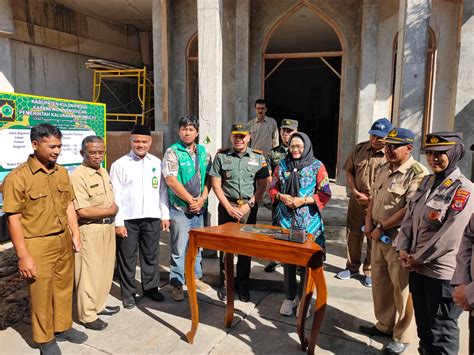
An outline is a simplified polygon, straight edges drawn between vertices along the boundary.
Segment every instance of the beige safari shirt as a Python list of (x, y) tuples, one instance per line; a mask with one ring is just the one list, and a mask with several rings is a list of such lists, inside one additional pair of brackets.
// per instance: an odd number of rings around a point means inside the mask
[[(111, 206), (114, 201), (114, 195), (108, 173), (105, 169), (101, 168), (97, 170), (87, 166), (82, 165), (75, 169), (71, 176), (71, 180), (74, 188), (75, 196), (74, 205), (76, 210), (89, 207), (94, 207), (107, 208)], [(80, 220), (80, 222), (88, 222), (85, 220)]]
[(413, 196), (423, 178), (428, 172), (424, 166), (411, 157), (394, 171), (390, 170), (390, 163), (385, 164), (380, 170), (372, 187), (371, 194), (374, 200), (372, 211), (372, 218), (375, 223), (383, 221), (407, 205), (407, 200)]
[(433, 184), (435, 179), (434, 175), (427, 176), (408, 203), (408, 209), (400, 229), (397, 246), (397, 250), (405, 250), (414, 255), (416, 262), (421, 265), (415, 272), (437, 279), (451, 280), (456, 266), (456, 255), (464, 230), (468, 224), (474, 208), (474, 200), (469, 198), (473, 191), (473, 184), (461, 174), (460, 170), (456, 169), (438, 186), (432, 190)]
[(370, 193), (371, 186), (375, 181), (377, 172), (386, 161), (385, 158), (385, 154), (383, 149), (376, 151), (371, 147), (370, 141), (365, 141), (356, 145), (347, 159), (343, 167), (344, 170), (354, 176), (354, 182), (358, 191), (366, 193)]
[(25, 238), (29, 238), (52, 235), (60, 233), (64, 231), (68, 228), (66, 211), (69, 202), (74, 199), (74, 192), (70, 182), (67, 170), (63, 167), (56, 164), (53, 170), (50, 172), (45, 171), (35, 157), (31, 155), (26, 162), (9, 173), (6, 177), (3, 183), (3, 197), (4, 201), (3, 210), (6, 213), (16, 214), (21, 213), (21, 222)]
[(258, 121), (257, 117), (253, 119), (249, 122), (249, 129), (251, 137), (251, 147), (254, 149), (261, 150), (266, 158), (269, 151), (273, 148), (279, 146), (279, 134), (277, 122), (273, 118), (265, 116), (265, 117), (262, 121)]

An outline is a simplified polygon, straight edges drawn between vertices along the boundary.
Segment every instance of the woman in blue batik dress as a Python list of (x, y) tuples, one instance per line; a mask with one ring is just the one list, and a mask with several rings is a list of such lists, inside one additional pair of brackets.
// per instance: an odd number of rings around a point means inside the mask
[[(321, 211), (331, 198), (331, 193), (327, 171), (323, 163), (314, 157), (311, 141), (305, 133), (297, 132), (291, 136), (287, 157), (279, 163), (275, 170), (269, 190), (270, 197), (277, 204), (274, 216), (274, 224), (289, 229), (293, 224), (300, 228), (304, 228), (306, 232), (315, 236), (315, 242), (325, 249), (325, 241), (324, 228)], [(296, 266), (284, 264), (284, 285), (286, 297), (280, 309), (280, 315), (291, 316), (298, 304), (296, 273)], [(301, 281), (305, 276), (305, 269), (301, 267), (300, 272)], [(301, 297), (304, 282), (300, 282), (299, 293)]]

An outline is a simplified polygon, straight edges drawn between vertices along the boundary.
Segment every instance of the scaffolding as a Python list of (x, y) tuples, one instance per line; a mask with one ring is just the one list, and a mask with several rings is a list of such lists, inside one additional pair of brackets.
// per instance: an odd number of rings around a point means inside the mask
[[(154, 113), (154, 95), (153, 74), (144, 67), (140, 69), (116, 63), (100, 60), (89, 60), (85, 65), (90, 69), (94, 70), (93, 95), (93, 102), (107, 103), (106, 116), (106, 122), (122, 122), (146, 125), (150, 126)], [(107, 84), (107, 80), (118, 81), (123, 79), (129, 79), (136, 83), (136, 97), (131, 98), (129, 102), (124, 102), (114, 90), (116, 90)], [(119, 103), (118, 107), (111, 108), (108, 102), (101, 101), (101, 94), (106, 91)], [(140, 104), (138, 112), (130, 112), (130, 105), (136, 101)]]

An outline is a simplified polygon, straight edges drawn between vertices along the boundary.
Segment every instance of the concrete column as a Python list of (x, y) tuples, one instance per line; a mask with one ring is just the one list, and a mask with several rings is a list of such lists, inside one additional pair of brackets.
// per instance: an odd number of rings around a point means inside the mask
[(11, 0), (0, 0), (0, 91), (7, 92), (14, 92), (13, 75), (13, 63), (11, 47), (10, 38), (14, 33), (14, 25), (11, 4)]
[(241, 121), (246, 122), (248, 118), (249, 102), (249, 38), (250, 0), (240, 0), (236, 2), (236, 48), (235, 52), (236, 64), (236, 89), (235, 118), (231, 121)]
[(428, 42), (428, 29), (431, 12), (432, 0), (400, 0), (399, 15), (399, 24), (395, 87), (393, 121), (394, 125), (412, 130), (416, 134), (413, 155), (417, 160), (419, 157), (421, 139), (422, 135), (425, 98), (426, 76), (426, 65)]
[[(214, 156), (218, 149), (221, 148), (222, 140), (222, 112), (223, 92), (222, 88), (223, 66), (223, 45), (222, 41), (223, 33), (223, 0), (197, 0), (198, 26), (198, 41), (199, 59), (198, 63), (199, 71), (199, 96), (200, 142), (205, 144), (210, 154)], [(209, 201), (209, 212), (211, 225), (217, 225), (217, 200), (214, 194), (211, 193)]]
[(464, 139), (467, 149), (466, 156), (459, 163), (462, 172), (469, 178), (474, 179), (473, 162), (473, 153), (468, 149), (474, 142), (473, 136), (474, 132), (474, 100), (473, 96), (474, 90), (474, 63), (472, 54), (474, 50), (474, 3), (471, 1), (464, 1), (462, 19), (460, 25), (460, 49), (455, 110), (455, 131), (462, 131), (464, 135)]
[(168, 0), (153, 0), (152, 14), (153, 46), (154, 80), (155, 108), (154, 112), (155, 126), (155, 130), (160, 130), (164, 132), (164, 139), (163, 144), (164, 148), (168, 147), (172, 142), (170, 141), (172, 136), (169, 132), (169, 101), (168, 97), (169, 83), (169, 74), (168, 33)]
[(381, 117), (374, 117), (374, 104), (376, 96), (376, 82), (378, 46), (378, 39), (379, 17), (380, 7), (379, 0), (364, 0), (362, 20), (361, 47), (361, 64), (359, 82), (359, 97), (358, 110), (356, 138), (356, 142), (367, 140), (369, 130), (374, 120)]

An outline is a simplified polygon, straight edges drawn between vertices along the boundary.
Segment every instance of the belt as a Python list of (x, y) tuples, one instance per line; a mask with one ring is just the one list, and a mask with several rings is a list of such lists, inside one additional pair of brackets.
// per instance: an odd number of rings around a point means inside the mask
[(236, 203), (239, 207), (244, 205), (251, 199), (247, 198), (235, 198), (227, 197), (227, 199), (231, 202), (232, 202)]
[(115, 218), (116, 217), (109, 217), (111, 218), (106, 218), (85, 223), (86, 225), (93, 224), (112, 224), (114, 222)]

